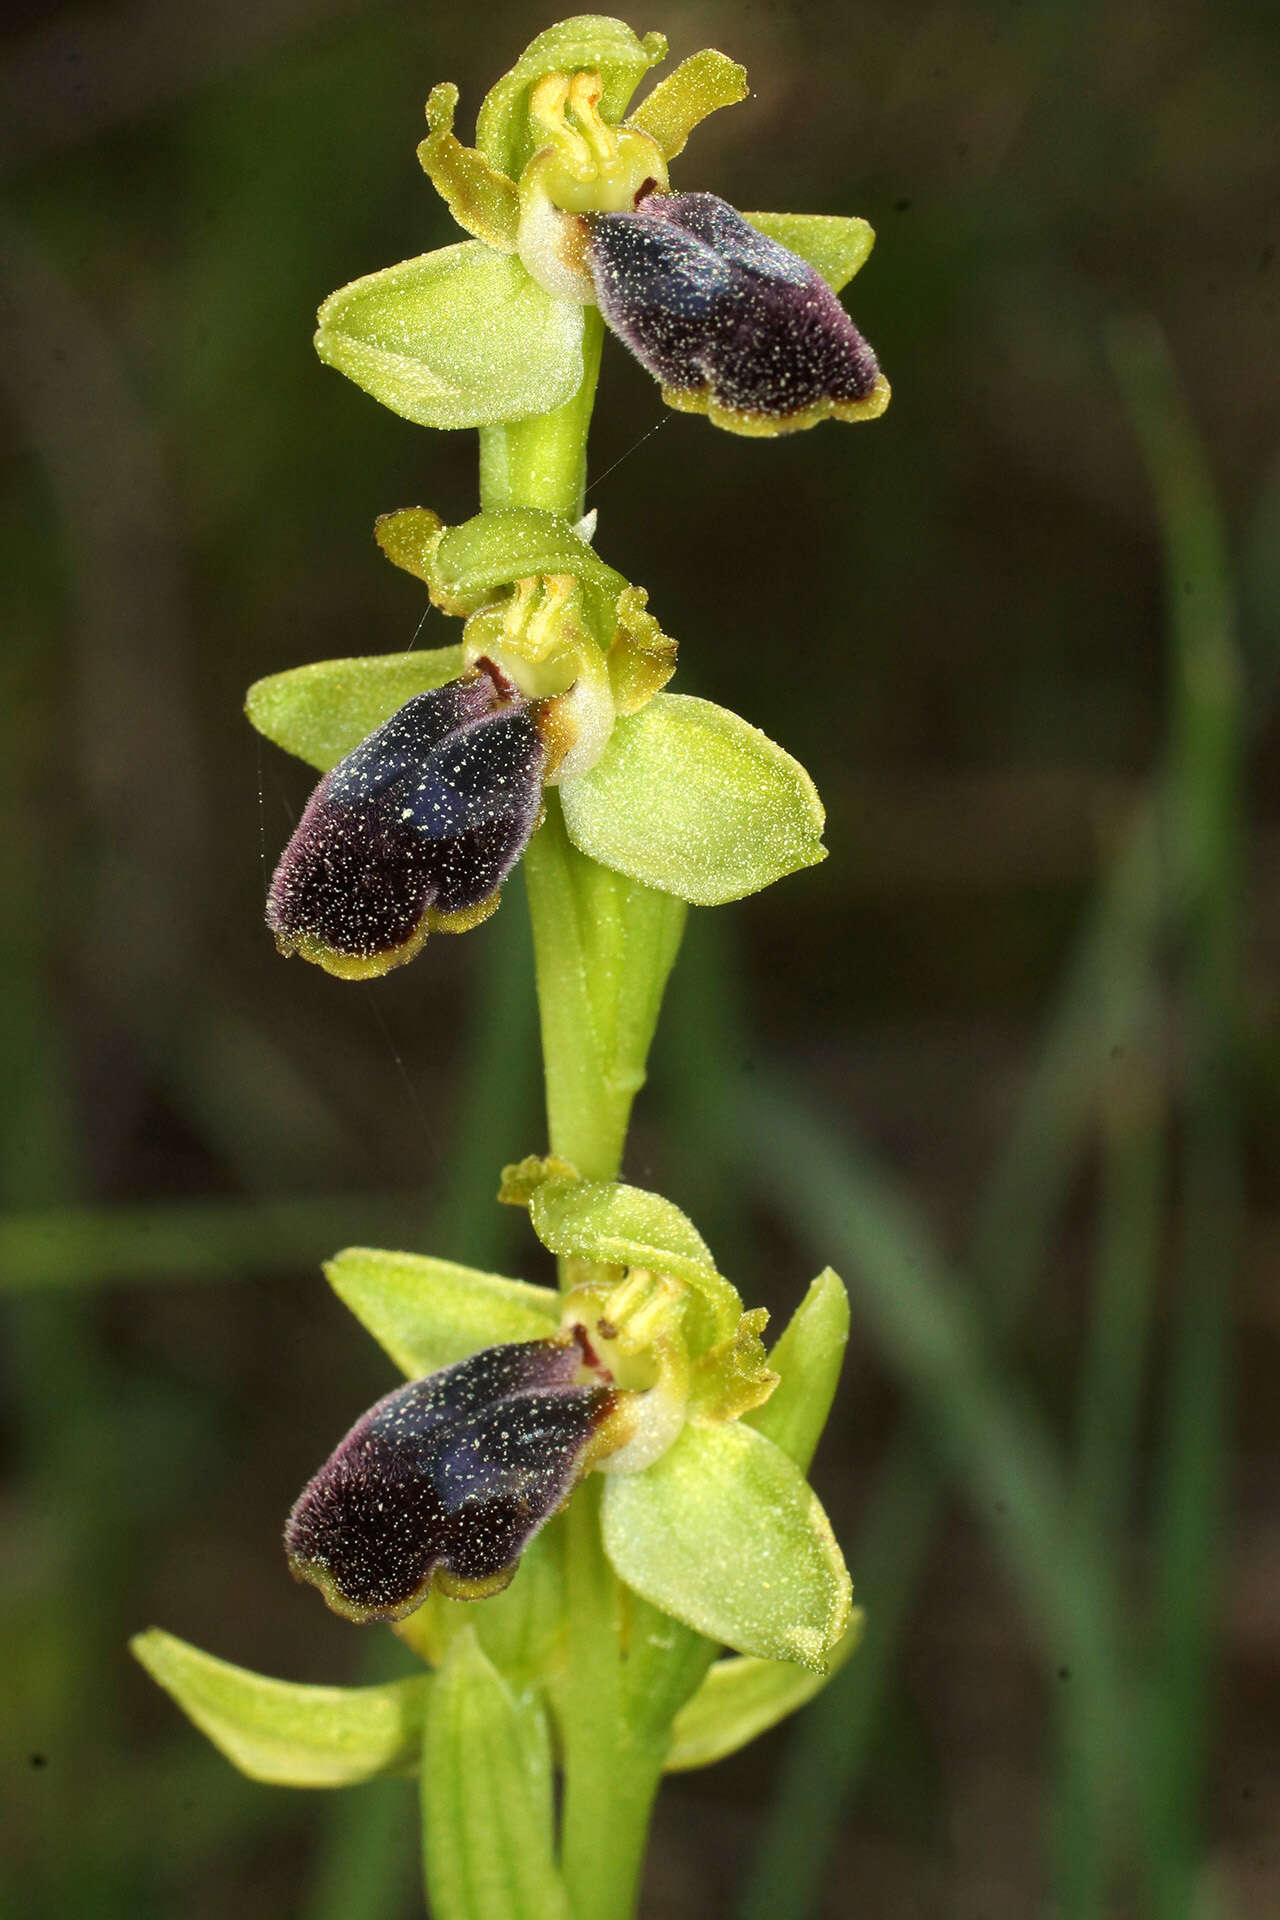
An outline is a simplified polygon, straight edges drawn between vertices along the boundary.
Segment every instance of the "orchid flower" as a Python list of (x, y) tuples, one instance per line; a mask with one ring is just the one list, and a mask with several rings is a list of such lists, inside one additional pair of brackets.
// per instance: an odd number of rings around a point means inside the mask
[(890, 391), (873, 354), (835, 297), (870, 253), (874, 234), (861, 218), (737, 212), (711, 193), (672, 193), (668, 168), (703, 117), (747, 97), (746, 70), (711, 48), (683, 62), (624, 120), (633, 90), (667, 49), (662, 35), (636, 36), (620, 22), (584, 15), (542, 33), (481, 104), (475, 147), (464, 146), (452, 132), (458, 89), (437, 85), (427, 102), (428, 136), (417, 149), (421, 164), (471, 239), (366, 276), (333, 294), (321, 307), (316, 342), (320, 357), (406, 418), (436, 428), (476, 427), (543, 414), (572, 400), (584, 377), (584, 310), (597, 304), (607, 324), (659, 381), (668, 405), (707, 414), (715, 426), (746, 434), (776, 434), (810, 426), (825, 418), (864, 420), (884, 412)]

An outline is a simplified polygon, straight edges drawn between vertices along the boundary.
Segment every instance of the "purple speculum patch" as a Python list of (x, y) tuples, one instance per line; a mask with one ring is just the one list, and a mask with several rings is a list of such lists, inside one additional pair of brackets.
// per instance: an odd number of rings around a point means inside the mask
[(492, 901), (530, 837), (539, 812), (545, 751), (535, 716), (528, 705), (483, 667), (477, 673), (414, 697), (332, 769), (318, 784), (276, 868), (268, 897), (267, 920), (283, 952), (302, 952), (337, 971), (378, 971), (415, 951), (428, 924), (476, 914)]
[(766, 431), (807, 423), (827, 412), (854, 418), (878, 391), (879, 369), (874, 353), (817, 270), (756, 228), (726, 202), (709, 193), (667, 194), (653, 191), (631, 212), (584, 215), (590, 235), (588, 258), (603, 318), (678, 403), (710, 402), (721, 411)]
[(318, 1585), (332, 1609), (356, 1621), (395, 1620), (416, 1609), (434, 1583), (455, 1596), (480, 1597), (507, 1584), (528, 1541), (561, 1505), (579, 1477), (591, 1445), (617, 1404), (617, 1393), (607, 1386), (575, 1383), (584, 1356), (577, 1342), (552, 1339), (492, 1347), (385, 1396), (354, 1426), (300, 1496), (285, 1527), (285, 1547), (295, 1576)]

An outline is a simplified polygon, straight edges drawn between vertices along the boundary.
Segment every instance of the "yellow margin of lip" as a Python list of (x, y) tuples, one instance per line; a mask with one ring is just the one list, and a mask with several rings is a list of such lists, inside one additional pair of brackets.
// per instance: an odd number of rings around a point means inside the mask
[(333, 977), (350, 981), (379, 977), (415, 958), (432, 932), (463, 933), (482, 923), (496, 911), (501, 897), (500, 888), (476, 906), (453, 913), (441, 913), (429, 908), (408, 938), (398, 946), (373, 954), (351, 954), (332, 948), (308, 933), (276, 935), (277, 948), (284, 957), (297, 956), (318, 965)]
[(748, 437), (773, 437), (810, 428), (829, 418), (844, 422), (875, 419), (885, 412), (891, 396), (891, 388), (883, 374), (878, 374), (875, 386), (863, 399), (851, 401), (821, 400), (802, 410), (781, 416), (722, 407), (704, 390), (661, 387), (662, 399), (676, 411), (705, 415), (716, 427)]

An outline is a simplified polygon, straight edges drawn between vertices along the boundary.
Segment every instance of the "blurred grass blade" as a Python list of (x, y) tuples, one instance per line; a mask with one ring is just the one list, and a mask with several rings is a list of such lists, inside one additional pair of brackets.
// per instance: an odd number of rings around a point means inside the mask
[(1157, 1573), (1148, 1704), (1146, 1765), (1149, 1910), (1159, 1920), (1184, 1920), (1193, 1910), (1203, 1851), (1201, 1816), (1212, 1703), (1214, 1611), (1220, 1557), (1229, 1314), (1241, 1229), (1241, 1176), (1236, 1088), (1241, 844), (1242, 700), (1226, 539), (1202, 449), (1161, 335), (1153, 325), (1135, 321), (1111, 330), (1111, 362), (1130, 409), (1155, 495), (1164, 540), (1171, 651), (1171, 751), (1166, 820), (1171, 881), (1179, 914), (1180, 979), (1185, 1045), (1179, 1286), (1166, 1392), (1157, 1525)]
[(110, 1208), (64, 1208), (13, 1214), (0, 1220), (0, 1290), (55, 1289), (123, 1282), (229, 1280), (276, 1270), (316, 1267), (336, 1248), (354, 1239), (374, 1240), (396, 1246), (417, 1237), (421, 1207), (410, 1197), (390, 1193), (270, 1200), (211, 1200)]
[(1116, 1719), (1120, 1709), (1116, 1599), (1108, 1563), (1070, 1524), (1065, 1477), (1047, 1433), (1035, 1413), (997, 1372), (971, 1300), (943, 1266), (910, 1208), (872, 1167), (842, 1143), (830, 1123), (807, 1113), (776, 1083), (764, 1089), (747, 1119), (756, 1134), (759, 1177), (768, 1181), (797, 1231), (814, 1236), (840, 1259), (855, 1304), (982, 1514), (999, 1516), (993, 1531), (1051, 1662), (1071, 1671), (1075, 1701), (1071, 1734), (1091, 1789), (1079, 1812), (1078, 1846), (1104, 1854), (1118, 1796), (1123, 1745)]
[(416, 1824), (409, 1782), (381, 1780), (367, 1783), (358, 1793), (348, 1791), (323, 1802), (323, 1818), (317, 1821), (317, 1854), (296, 1920), (398, 1920), (411, 1911), (416, 1870)]
[(1160, 902), (1150, 887), (1150, 876), (1159, 866), (1158, 806), (1153, 795), (1138, 805), (1103, 884), (1100, 897), (1069, 964), (1006, 1143), (982, 1197), (966, 1264), (988, 1305), (994, 1327), (1005, 1333), (1012, 1331), (1029, 1300), (1094, 1117), (1100, 1084), (1106, 1072), (1105, 1049), (1100, 1049), (1098, 1014), (1107, 953), (1119, 924), (1127, 925), (1132, 943), (1142, 940), (1153, 950), (1159, 926)]
[(1028, 1607), (1052, 1645), (1073, 1651), (1095, 1645), (1110, 1607), (1105, 1567), (1072, 1544), (1067, 1524), (1065, 1481), (1048, 1433), (1032, 1408), (998, 1376), (972, 1302), (955, 1276), (946, 1271), (916, 1214), (883, 1176), (849, 1146), (825, 1117), (806, 1111), (781, 1083), (769, 1081), (743, 1119), (755, 1138), (758, 1177), (772, 1192), (794, 1230), (838, 1252), (854, 1303), (983, 1513), (997, 1509), (1003, 1518), (1000, 1543)]
[[(1150, 968), (1167, 906), (1156, 800), (1141, 804), (1103, 882), (1102, 897), (1072, 961), (1004, 1152), (983, 1198), (969, 1265), (997, 1327), (1008, 1333), (1025, 1306), (1074, 1169), (1123, 1021), (1113, 1003), (1111, 1023), (1099, 1034), (1098, 1007), (1117, 992), (1114, 974), (1122, 951), (1137, 1046), (1153, 1046)], [(856, 1664), (813, 1706), (791, 1751), (744, 1912), (750, 1920), (810, 1914), (845, 1804), (868, 1757), (875, 1717), (937, 1512), (942, 1487), (918, 1426), (895, 1443), (852, 1558), (862, 1592), (873, 1597), (866, 1641)], [(1280, 659), (1280, 620), (1274, 587), (1280, 551), (1280, 472), (1277, 468), (1254, 516), (1243, 565), (1254, 630), (1251, 652), (1258, 695), (1269, 698)], [(1104, 1228), (1114, 1273), (1136, 1256), (1150, 1268), (1154, 1253), (1149, 1232), (1159, 1180), (1160, 1144), (1148, 1086), (1146, 1125), (1131, 1126), (1125, 1169), (1116, 1168), (1115, 1215)], [(1130, 1450), (1146, 1308), (1141, 1279), (1127, 1297), (1112, 1302), (1129, 1353), (1122, 1363), (1108, 1340), (1115, 1372), (1105, 1392), (1110, 1412), (1086, 1444), (1094, 1459), (1085, 1473), (1098, 1491), (1111, 1454), (1110, 1501), (1133, 1486), (1123, 1464), (1125, 1446), (1103, 1438), (1127, 1430)], [(1064, 1692), (1063, 1715), (1074, 1713), (1082, 1692)], [(1067, 1724), (1063, 1742), (1077, 1753), (1087, 1753)], [(724, 996), (703, 991), (700, 1006), (723, 1006)], [(1080, 1782), (1064, 1788), (1078, 1814)], [(1065, 1829), (1072, 1815), (1064, 1809), (1062, 1843), (1078, 1856)], [(1146, 957), (1147, 985), (1137, 988)], [(700, 1030), (688, 1022), (686, 1044)]]
[[(743, 1910), (750, 1920), (799, 1920), (811, 1913), (847, 1800), (867, 1762), (876, 1723), (940, 1507), (945, 1478), (931, 1424), (918, 1409), (908, 1418), (889, 1452), (851, 1558), (861, 1592), (873, 1597), (864, 1648), (807, 1713), (794, 1741)], [(1144, 803), (1104, 884), (1102, 901), (1076, 952), (1004, 1153), (984, 1197), (971, 1260), (973, 1279), (997, 1334), (1010, 1332), (1039, 1271), (1095, 1105), (1101, 1067), (1097, 1018), (1101, 946), (1117, 919), (1156, 937), (1148, 880), (1155, 855), (1154, 807)], [(753, 1145), (743, 1119), (757, 1097), (750, 1053), (725, 939), (705, 916), (698, 918), (674, 984), (667, 1072), (681, 1076), (677, 1114), (687, 1105), (704, 1175), (717, 1160), (722, 1171), (696, 1209), (701, 1218), (746, 1156), (755, 1180), (760, 1140)], [(1087, 1679), (1069, 1696), (1092, 1726), (1095, 1689)], [(987, 1524), (999, 1535), (1007, 1521), (999, 1500), (986, 1511)], [(809, 1233), (802, 1203), (791, 1201), (799, 1231)], [(724, 1063), (744, 1062), (737, 1076)]]
[(1242, 659), (1255, 701), (1253, 717), (1255, 723), (1268, 713), (1272, 688), (1280, 661), (1280, 457), (1275, 458), (1247, 523), (1238, 561), (1239, 628)]
[(870, 1511), (860, 1527), (853, 1556), (859, 1591), (871, 1597), (863, 1640), (854, 1659), (813, 1702), (788, 1750), (779, 1789), (740, 1909), (741, 1920), (802, 1920), (814, 1912), (851, 1791), (867, 1755), (934, 1530), (940, 1503), (940, 1482), (935, 1451), (919, 1430), (895, 1444), (878, 1478)]
[(1163, 1072), (1159, 1051), (1159, 997), (1148, 930), (1160, 890), (1160, 872), (1154, 863), (1145, 869), (1146, 884), (1134, 900), (1134, 915), (1117, 915), (1103, 942), (1100, 1055), (1105, 1061), (1100, 1092), (1102, 1157), (1095, 1292), (1078, 1397), (1077, 1517), (1083, 1530), (1115, 1544), (1123, 1532), (1135, 1486), (1137, 1430), (1149, 1325), (1160, 1245), (1164, 1156), (1162, 1138)]
[[(1162, 892), (1162, 868), (1152, 859), (1136, 872), (1134, 887), (1099, 932), (1098, 1046), (1101, 1155), (1094, 1284), (1078, 1390), (1075, 1519), (1083, 1549), (1109, 1557), (1123, 1549), (1136, 1490), (1138, 1426), (1160, 1245), (1163, 1189), (1163, 1072), (1158, 1048), (1159, 1000), (1152, 937)], [(1059, 1774), (1055, 1829), (1056, 1888), (1061, 1920), (1091, 1920), (1108, 1910), (1123, 1815), (1129, 1815), (1137, 1785), (1128, 1738), (1117, 1770), (1122, 1800), (1098, 1817), (1088, 1690), (1076, 1684), (1058, 1690)], [(1128, 1690), (1119, 1707), (1128, 1734)]]

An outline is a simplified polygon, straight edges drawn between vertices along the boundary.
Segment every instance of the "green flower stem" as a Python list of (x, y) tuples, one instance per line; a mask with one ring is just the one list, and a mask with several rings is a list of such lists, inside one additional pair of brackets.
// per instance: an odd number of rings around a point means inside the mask
[(562, 1706), (564, 1785), (561, 1868), (575, 1920), (628, 1920), (634, 1909), (650, 1814), (660, 1780), (667, 1744), (667, 1729), (647, 1739), (637, 1735), (626, 1712), (623, 1629), (626, 1596), (601, 1548), (599, 1477), (591, 1477), (575, 1495), (565, 1519), (569, 1654)]
[(533, 929), (551, 1150), (572, 1162), (584, 1177), (609, 1182), (618, 1176), (632, 1103), (644, 1081), (646, 1061), (666, 982), (677, 951), (686, 911), (682, 902), (602, 867), (577, 851), (568, 840), (557, 794), (546, 793), (546, 820), (534, 837), (522, 861)]
[[(631, 1106), (641, 1084), (664, 990), (686, 917), (683, 903), (596, 864), (577, 851), (567, 837), (558, 795), (548, 790), (545, 817), (522, 862), (533, 932), (546, 1083), (549, 1145), (587, 1177), (611, 1182), (619, 1173)], [(669, 1727), (630, 1710), (625, 1653), (628, 1598), (602, 1550), (599, 1516), (600, 1483), (593, 1477), (573, 1497), (564, 1525), (570, 1648), (559, 1697), (564, 1777), (561, 1866), (574, 1920), (625, 1920), (633, 1913), (651, 1809), (664, 1761)], [(599, 313), (590, 307), (585, 316), (583, 384), (571, 401), (545, 417), (481, 430), (481, 507), (534, 506), (577, 518), (582, 514), (588, 427), (595, 393), (603, 329)]]
[(583, 345), (584, 379), (573, 397), (550, 414), (480, 429), (480, 488), (482, 508), (488, 510), (512, 506), (535, 507), (577, 519), (582, 515), (585, 486), (587, 437), (597, 384), (604, 329), (598, 308), (588, 306), (585, 311)]

